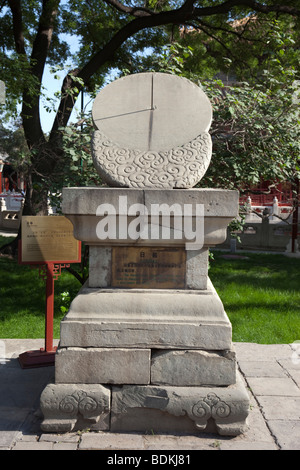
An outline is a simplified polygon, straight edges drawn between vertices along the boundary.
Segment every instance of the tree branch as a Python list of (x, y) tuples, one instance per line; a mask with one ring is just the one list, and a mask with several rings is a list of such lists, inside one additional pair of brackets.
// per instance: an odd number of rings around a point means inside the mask
[(8, 3), (12, 13), (13, 21), (13, 30), (16, 52), (19, 54), (23, 54), (26, 56), (25, 48), (24, 44), (23, 25), (22, 13), (21, 4), (20, 0), (8, 0)]
[[(286, 5), (263, 5), (253, 0), (227, 0), (221, 4), (208, 7), (194, 8), (194, 0), (186, 0), (182, 6), (178, 9), (156, 13), (143, 8), (125, 6), (118, 0), (103, 0), (108, 4), (120, 11), (136, 17), (117, 32), (113, 38), (100, 50), (96, 53), (76, 75), (86, 83), (108, 60), (112, 58), (115, 51), (129, 38), (143, 29), (166, 25), (168, 24), (183, 25), (190, 21), (196, 20), (197, 22), (202, 17), (229, 13), (233, 8), (238, 6), (247, 8), (253, 11), (259, 11), (266, 14), (274, 11), (294, 15), (300, 16), (300, 10)], [(66, 126), (72, 111), (74, 102), (81, 90), (77, 83), (78, 92), (62, 96), (55, 121), (54, 122), (50, 136), (50, 140), (54, 138), (59, 126)], [(70, 85), (71, 89), (74, 85), (71, 80)]]
[(267, 14), (273, 12), (287, 14), (295, 16), (300, 16), (300, 9), (287, 5), (268, 5), (262, 4), (254, 0), (227, 0), (221, 4), (209, 7), (195, 8), (194, 12), (197, 17), (205, 16), (209, 16), (217, 14), (222, 14), (227, 13), (235, 7), (246, 7), (250, 10)]
[(143, 7), (130, 7), (126, 6), (119, 1), (117, 0), (104, 0), (105, 2), (106, 3), (110, 5), (120, 12), (129, 14), (130, 15), (135, 17), (139, 17), (150, 16), (156, 13), (153, 12), (153, 11), (147, 8)]
[[(215, 26), (202, 20), (198, 19), (197, 21), (204, 27), (212, 30), (224, 32), (228, 34), (231, 34), (238, 37), (240, 39), (244, 39), (245, 41), (254, 42), (259, 42), (263, 41), (260, 38), (258, 39), (251, 37), (247, 38), (249, 37), (244, 36), (245, 31), (248, 24), (251, 20), (251, 18), (249, 18), (244, 27), (242, 31), (240, 32), (234, 29), (233, 27), (230, 29), (220, 26)], [(196, 28), (197, 30), (197, 26), (193, 26)]]
[(23, 99), (22, 114), (24, 130), (29, 149), (30, 149), (35, 145), (46, 141), (42, 129), (40, 119), (39, 109), (40, 91), (43, 74), (48, 53), (51, 42), (54, 27), (54, 23), (57, 13), (60, 0), (43, 0), (41, 16), (40, 17), (36, 36), (33, 45), (30, 61), (32, 74), (37, 80), (35, 90), (26, 89), (23, 95)]
[(32, 66), (32, 70), (34, 74), (41, 82), (48, 51), (51, 43), (54, 26), (55, 19), (57, 15), (59, 6), (60, 0), (43, 0), (42, 12), (41, 14), (37, 32), (33, 45), (31, 57)]

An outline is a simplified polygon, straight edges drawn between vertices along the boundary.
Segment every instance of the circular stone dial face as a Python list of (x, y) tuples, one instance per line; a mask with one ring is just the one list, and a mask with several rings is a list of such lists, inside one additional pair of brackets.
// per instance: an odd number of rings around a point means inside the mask
[(141, 73), (119, 79), (105, 87), (97, 96), (94, 102), (92, 113), (93, 121), (96, 128), (110, 140), (121, 147), (131, 149), (163, 151), (186, 144), (194, 139), (202, 133), (208, 131), (212, 121), (212, 108), (209, 100), (203, 91), (197, 86), (188, 80), (177, 76), (161, 73)]

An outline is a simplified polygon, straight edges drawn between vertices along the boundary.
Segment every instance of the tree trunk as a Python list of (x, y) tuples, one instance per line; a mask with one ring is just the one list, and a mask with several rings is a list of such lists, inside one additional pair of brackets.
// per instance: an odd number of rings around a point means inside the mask
[[(63, 83), (62, 96), (49, 138), (47, 143), (41, 125), (39, 111), (40, 91), (43, 73), (51, 42), (55, 20), (59, 6), (61, 0), (42, 0), (42, 9), (30, 59), (32, 75), (36, 78), (36, 91), (25, 90), (23, 97), (22, 117), (25, 135), (29, 148), (32, 152), (32, 184), (28, 183), (29, 195), (25, 202), (24, 212), (37, 213), (45, 211), (45, 202), (47, 198), (47, 186), (46, 182), (51, 176), (57, 163), (62, 155), (60, 127), (66, 127), (81, 88), (78, 83), (68, 74)], [(81, 79), (85, 85), (90, 79), (107, 61), (111, 60), (116, 50), (128, 39), (143, 29), (157, 27), (170, 24), (178, 25), (213, 15), (227, 14), (236, 6), (241, 6), (265, 13), (273, 11), (291, 14), (300, 15), (299, 10), (285, 5), (268, 6), (253, 0), (242, 1), (232, 0), (208, 7), (194, 7), (194, 0), (186, 0), (179, 9), (159, 12), (152, 11), (146, 8), (128, 7), (118, 0), (103, 0), (118, 10), (135, 18), (118, 31), (107, 44), (90, 59), (81, 70), (76, 70), (71, 73)], [(9, 5), (12, 11), (15, 43), (17, 52), (26, 56), (26, 52), (24, 44), (21, 5), (20, 0), (9, 0)]]

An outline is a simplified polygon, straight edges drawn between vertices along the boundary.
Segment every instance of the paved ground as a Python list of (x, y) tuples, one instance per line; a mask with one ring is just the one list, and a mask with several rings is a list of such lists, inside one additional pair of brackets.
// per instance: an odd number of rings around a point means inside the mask
[(185, 436), (172, 435), (115, 434), (104, 432), (91, 432), (59, 434), (46, 434), (41, 432), (40, 425), (42, 418), (39, 408), (39, 397), (46, 384), (54, 380), (54, 367), (22, 370), (19, 365), (18, 355), (23, 352), (44, 347), (43, 340), (8, 340), (0, 340), (0, 450), (132, 450), (167, 451), (222, 450), (300, 450), (300, 350), (294, 350), (297, 345), (261, 345), (246, 343), (235, 343), (239, 368), (245, 380), (251, 399), (251, 410), (249, 416), (249, 430), (245, 435), (232, 438), (205, 434)]

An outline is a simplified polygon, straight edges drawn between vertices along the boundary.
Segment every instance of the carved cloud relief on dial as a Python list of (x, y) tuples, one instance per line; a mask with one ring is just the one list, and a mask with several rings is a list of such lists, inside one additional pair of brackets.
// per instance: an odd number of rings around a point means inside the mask
[(211, 138), (208, 132), (202, 133), (190, 142), (182, 146), (165, 151), (143, 151), (136, 149), (123, 148), (108, 139), (99, 131), (95, 131), (92, 140), (92, 150), (94, 165), (102, 179), (109, 185), (138, 188), (145, 187), (168, 188), (191, 188), (203, 177), (210, 163), (212, 149)]

